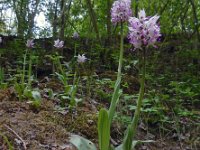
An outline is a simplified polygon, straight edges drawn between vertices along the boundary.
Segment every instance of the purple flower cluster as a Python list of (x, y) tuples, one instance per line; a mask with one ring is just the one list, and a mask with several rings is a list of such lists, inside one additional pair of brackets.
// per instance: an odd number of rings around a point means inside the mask
[(28, 39), (26, 45), (28, 48), (33, 48), (34, 44), (33, 39)]
[(112, 23), (117, 24), (115, 23), (123, 22), (127, 21), (130, 16), (132, 15), (131, 6), (131, 0), (118, 0), (114, 2), (111, 9), (111, 19)]
[(129, 33), (128, 37), (130, 41), (131, 45), (132, 43), (135, 48), (143, 49), (141, 48), (144, 47), (151, 46), (149, 45), (156, 46), (153, 44), (155, 44), (161, 35), (160, 32), (160, 27), (157, 23), (159, 16), (156, 15), (152, 17), (146, 17), (146, 14), (144, 10), (141, 10), (138, 14), (139, 17), (138, 18), (134, 17), (130, 17), (129, 20)]
[(64, 44), (64, 41), (58, 39), (54, 41), (54, 47), (59, 48), (57, 49), (63, 48)]

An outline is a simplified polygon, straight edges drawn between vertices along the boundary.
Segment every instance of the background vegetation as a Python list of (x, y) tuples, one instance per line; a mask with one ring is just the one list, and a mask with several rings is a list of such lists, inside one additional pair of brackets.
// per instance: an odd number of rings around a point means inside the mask
[[(20, 75), (20, 69), (19, 64), (22, 64), (26, 40), (30, 38), (34, 39), (35, 45), (31, 54), (34, 58), (32, 67), (34, 76), (33, 85), (41, 82), (43, 78), (51, 74), (50, 60), (45, 56), (54, 54), (53, 41), (57, 39), (63, 40), (65, 43), (63, 50), (63, 58), (62, 63), (68, 62), (73, 58), (75, 49), (78, 53), (85, 54), (88, 60), (84, 66), (78, 66), (78, 73), (80, 76), (80, 83), (77, 92), (77, 98), (81, 98), (89, 103), (98, 102), (97, 111), (102, 106), (108, 107), (111, 99), (117, 69), (119, 52), (119, 25), (114, 26), (111, 22), (110, 10), (114, 0), (0, 0), (0, 37), (2, 37), (2, 43), (0, 43), (1, 68), (0, 69), (0, 87), (4, 90), (15, 85), (17, 79), (16, 75)], [(148, 139), (152, 137), (149, 133), (153, 134), (153, 139), (164, 139), (168, 137), (176, 140), (180, 148), (198, 149), (200, 145), (199, 140), (200, 126), (200, 28), (200, 0), (132, 0), (132, 7), (133, 15), (137, 16), (139, 10), (144, 8), (148, 16), (156, 14), (160, 16), (159, 24), (160, 22), (162, 36), (157, 48), (149, 48), (147, 52), (147, 74), (145, 86), (145, 96), (139, 128), (144, 132)], [(128, 43), (128, 39), (124, 36), (125, 48), (125, 57), (123, 61), (122, 94), (115, 119), (114, 130), (110, 131), (115, 138), (115, 143), (120, 144), (126, 126), (130, 123), (133, 110), (135, 110), (137, 94), (139, 89), (140, 60), (139, 59), (141, 54), (137, 51), (133, 51), (133, 47)], [(84, 135), (91, 139), (95, 139), (96, 131), (91, 131), (94, 136), (90, 136), (86, 131), (69, 125), (70, 130), (80, 131)], [(58, 92), (55, 87), (60, 87), (53, 82), (48, 85), (51, 90), (48, 91), (52, 99)], [(80, 35), (79, 39), (72, 39), (74, 31)], [(77, 121), (81, 124), (82, 120), (78, 117)], [(73, 72), (75, 69), (71, 67), (70, 71)], [(46, 21), (39, 21), (43, 17)], [(125, 35), (127, 35), (127, 28), (125, 28)], [(69, 81), (72, 82), (72, 74)]]

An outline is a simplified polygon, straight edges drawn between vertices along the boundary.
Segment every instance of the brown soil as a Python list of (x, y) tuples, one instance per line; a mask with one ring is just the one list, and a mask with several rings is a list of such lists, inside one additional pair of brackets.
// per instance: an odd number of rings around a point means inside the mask
[[(9, 150), (7, 139), (12, 146), (13, 146), (15, 150), (24, 150), (25, 148), (28, 150), (77, 150), (71, 143), (70, 145), (68, 138), (71, 133), (80, 135), (85, 137), (91, 140), (96, 144), (98, 143), (97, 136), (97, 111), (102, 104), (85, 101), (79, 105), (76, 111), (72, 112), (65, 110), (61, 110), (55, 109), (57, 106), (55, 101), (44, 98), (41, 106), (39, 110), (34, 109), (25, 101), (20, 102), (16, 97), (16, 95), (13, 89), (9, 88), (10, 89), (1, 90), (0, 93), (0, 150)], [(141, 144), (136, 148), (139, 150), (198, 150), (200, 147), (199, 138), (200, 128), (192, 125), (186, 128), (185, 135), (181, 135), (178, 140), (177, 135), (173, 134), (173, 130), (166, 132), (165, 136), (160, 136), (161, 132), (153, 128), (159, 128), (154, 126), (150, 127), (140, 124), (139, 127), (140, 131), (138, 132), (137, 139), (146, 140), (153, 140), (156, 142), (145, 144)], [(119, 123), (114, 123), (112, 129), (112, 138), (111, 143), (117, 145), (121, 143), (123, 135), (124, 128), (117, 124)]]
[(35, 111), (26, 101), (20, 102), (14, 97), (15, 93), (11, 88), (6, 90), (1, 90), (0, 93), (0, 150), (5, 150), (9, 149), (7, 144), (4, 138), (6, 137), (11, 144), (17, 150), (21, 150), (25, 149), (25, 147), (29, 150), (48, 150), (46, 149), (54, 150), (76, 150), (68, 141), (69, 134), (73, 132), (91, 139), (97, 138), (96, 125), (96, 116), (93, 112), (88, 109), (84, 109), (84, 106), (75, 114), (65, 111), (55, 111), (55, 104), (51, 101), (43, 98), (43, 102), (39, 112), (35, 112)]

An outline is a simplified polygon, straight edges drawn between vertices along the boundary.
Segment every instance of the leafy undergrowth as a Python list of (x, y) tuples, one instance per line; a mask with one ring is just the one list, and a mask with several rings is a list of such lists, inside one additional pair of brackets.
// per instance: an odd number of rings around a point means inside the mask
[[(35, 150), (45, 150), (52, 149), (59, 150), (77, 150), (69, 141), (69, 136), (72, 134), (80, 135), (89, 139), (96, 144), (98, 143), (97, 134), (97, 120), (98, 110), (102, 107), (107, 107), (107, 104), (101, 99), (94, 100), (88, 99), (83, 100), (76, 109), (69, 110), (65, 107), (59, 107), (57, 99), (49, 99), (43, 94), (42, 103), (39, 109), (35, 109), (31, 104), (26, 101), (19, 101), (13, 88), (8, 88), (0, 91), (0, 149), (4, 150), (11, 149), (22, 150), (20, 149)], [(185, 149), (191, 150), (199, 148), (199, 136), (200, 130), (196, 120), (188, 117), (184, 117), (174, 122), (165, 122), (149, 123), (149, 119), (155, 118), (152, 116), (145, 116), (145, 111), (139, 125), (139, 131), (137, 135), (137, 139), (142, 140), (152, 140), (156, 142), (142, 144), (138, 145), (137, 149), (145, 150), (170, 149), (174, 150)], [(117, 115), (113, 124), (111, 131), (111, 143), (114, 145), (118, 145), (122, 142), (123, 134), (127, 124), (120, 120), (124, 120), (123, 116)], [(53, 80), (46, 83), (45, 84), (52, 88), (58, 89), (61, 85), (57, 82)], [(103, 90), (107, 89), (107, 94), (111, 90), (109, 86)], [(123, 101), (118, 108), (123, 108)], [(124, 114), (124, 116), (130, 116), (130, 112), (126, 111), (129, 114)]]
[[(70, 98), (63, 94), (64, 88), (63, 84), (55, 75), (53, 78), (44, 76), (49, 74), (48, 68), (43, 66), (43, 72), (38, 73), (38, 77), (34, 79), (31, 87), (34, 93), (41, 93), (41, 104), (36, 102), (40, 102), (25, 96), (20, 102), (19, 97), (19, 93), (13, 86), (14, 79), (10, 80), (6, 78), (1, 80), (0, 103), (0, 150), (14, 149), (19, 150), (23, 149), (32, 150), (77, 150), (69, 141), (70, 134), (80, 135), (90, 140), (98, 146), (97, 130), (98, 111), (102, 108), (108, 108), (110, 103), (116, 78), (116, 73), (109, 69), (101, 71), (97, 69), (92, 71), (84, 70), (87, 69), (87, 64), (84, 69), (79, 70), (80, 79), (76, 95), (77, 105), (70, 109)], [(200, 88), (198, 66), (185, 62), (184, 53), (179, 51), (172, 55), (176, 58), (171, 59), (171, 54), (160, 53), (158, 50), (152, 57), (148, 57), (147, 72), (145, 87), (145, 94), (141, 116), (139, 123), (136, 139), (143, 141), (155, 141), (150, 143), (138, 144), (136, 150), (200, 150), (200, 115), (199, 110)], [(121, 144), (124, 136), (125, 131), (132, 118), (136, 105), (137, 94), (140, 86), (138, 78), (139, 74), (132, 72), (137, 72), (138, 65), (138, 59), (132, 57), (124, 62), (125, 72), (122, 77), (121, 89), (123, 90), (111, 128), (111, 141), (112, 145), (117, 146)], [(69, 85), (72, 85), (72, 76), (69, 76)], [(42, 70), (35, 69), (35, 73)], [(0, 69), (2, 76), (4, 73)]]

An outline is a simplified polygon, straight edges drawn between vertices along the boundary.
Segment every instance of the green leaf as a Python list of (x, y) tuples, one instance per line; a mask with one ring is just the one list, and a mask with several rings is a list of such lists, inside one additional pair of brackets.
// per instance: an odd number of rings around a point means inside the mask
[(69, 141), (79, 150), (97, 150), (97, 149), (94, 144), (95, 143), (93, 143), (87, 139), (84, 138), (78, 135), (72, 135), (71, 134), (70, 139)]
[(23, 93), (25, 97), (32, 99), (32, 91), (31, 90), (26, 88)]
[(48, 96), (50, 99), (54, 98), (55, 95), (52, 89), (45, 89), (45, 91), (46, 91)]
[(59, 72), (55, 72), (55, 73), (58, 77), (58, 78), (64, 85), (64, 76), (63, 75), (58, 73)]
[(109, 149), (110, 133), (110, 125), (109, 120), (108, 113), (105, 109), (101, 109), (99, 113), (98, 122), (98, 130), (99, 146), (100, 150), (107, 150)]
[(61, 98), (62, 100), (66, 100), (70, 99), (70, 97), (65, 95), (62, 95)]
[(31, 93), (34, 100), (36, 100), (40, 101), (42, 99), (41, 96), (40, 92), (36, 91), (32, 91)]
[(76, 103), (82, 102), (84, 100), (81, 98), (75, 98), (74, 101), (75, 99)]
[(128, 129), (123, 145), (123, 150), (131, 150), (132, 148), (133, 142), (132, 141), (133, 133), (133, 129), (129, 124)]

